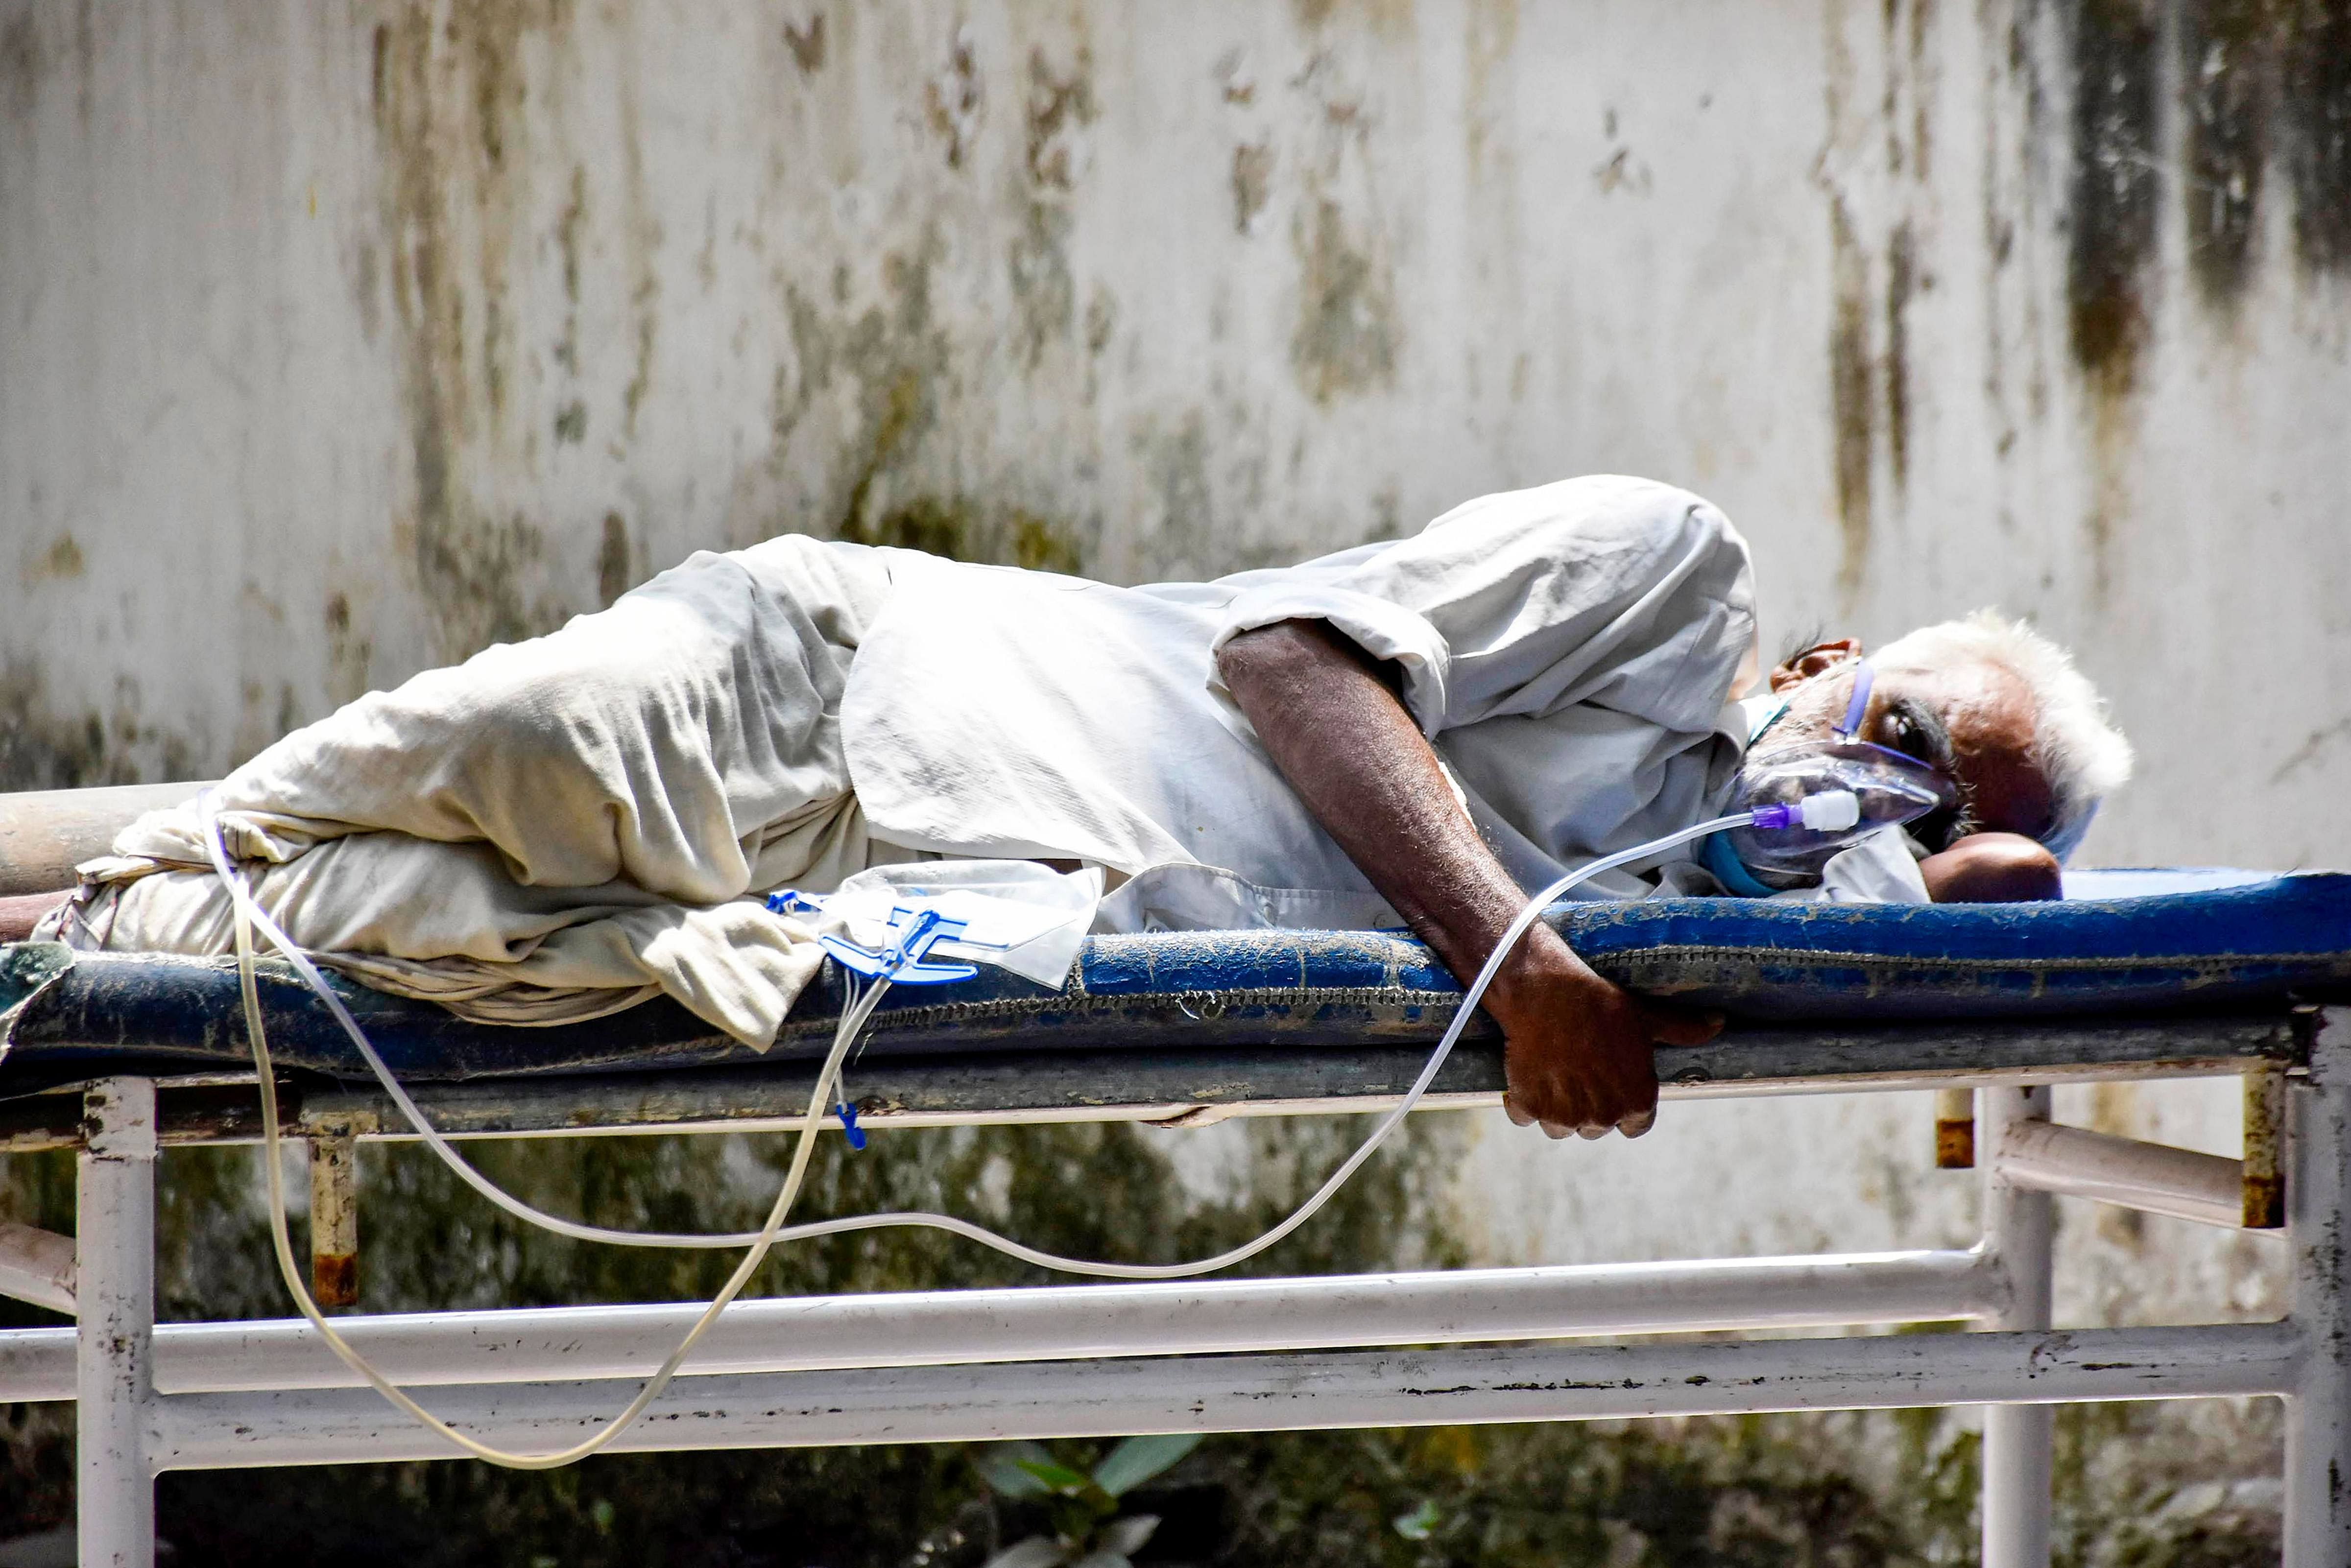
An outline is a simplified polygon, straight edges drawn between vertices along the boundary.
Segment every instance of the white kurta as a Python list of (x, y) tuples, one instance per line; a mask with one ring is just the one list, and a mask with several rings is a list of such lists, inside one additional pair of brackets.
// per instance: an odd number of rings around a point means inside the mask
[[(893, 594), (862, 643), (842, 702), (843, 739), (858, 796), (875, 834), (953, 855), (1078, 857), (1128, 874), (1170, 864), (1217, 867), (1261, 888), (1345, 895), (1333, 901), (1272, 894), (1270, 918), (1246, 924), (1332, 925), (1327, 910), (1364, 905), (1370, 884), (1302, 807), (1216, 680), (1214, 651), (1238, 632), (1294, 618), (1322, 618), (1402, 672), (1404, 702), (1450, 770), (1473, 816), (1516, 879), (1532, 890), (1571, 865), (1701, 821), (1728, 792), (1746, 736), (1731, 700), (1755, 642), (1751, 580), (1747, 546), (1720, 512), (1692, 494), (1645, 480), (1597, 476), (1478, 499), (1443, 516), (1416, 536), (1205, 583), (1120, 588), (1071, 578), (893, 555)], [(1655, 867), (1595, 889), (1627, 896), (1653, 891)], [(1680, 852), (1673, 885), (1713, 890)]]

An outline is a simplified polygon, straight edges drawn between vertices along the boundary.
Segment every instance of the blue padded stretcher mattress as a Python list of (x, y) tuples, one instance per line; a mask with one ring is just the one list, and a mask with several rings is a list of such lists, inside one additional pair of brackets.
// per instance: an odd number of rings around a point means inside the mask
[[(1550, 920), (1601, 974), (1644, 993), (1774, 1023), (2047, 1018), (2262, 1009), (2351, 995), (2351, 874), (2103, 871), (2069, 876), (2065, 901), (2005, 905), (1826, 905), (1725, 898), (1573, 904), (1551, 911)], [(1432, 1041), (1453, 1015), (1459, 988), (1423, 946), (1405, 936), (1269, 930), (1092, 937), (1069, 981), (1054, 990), (993, 970), (952, 987), (896, 989), (884, 1000), (866, 1050), (882, 1054), (1270, 1045), (1322, 1048)], [(0, 948), (0, 1095), (105, 1072), (231, 1071), (249, 1061), (230, 962), (153, 956), (74, 954), (50, 944)], [(592, 1022), (547, 1029), (470, 1025), (437, 1008), (344, 985), (353, 1009), (396, 1073), (418, 1081), (749, 1063), (758, 1058), (672, 1003), (656, 1001)], [(357, 1080), (366, 1070), (330, 1018), (281, 965), (264, 962), (262, 984), (274, 1051), (283, 1065)], [(769, 1061), (821, 1055), (843, 996), (831, 965), (798, 1005)]]

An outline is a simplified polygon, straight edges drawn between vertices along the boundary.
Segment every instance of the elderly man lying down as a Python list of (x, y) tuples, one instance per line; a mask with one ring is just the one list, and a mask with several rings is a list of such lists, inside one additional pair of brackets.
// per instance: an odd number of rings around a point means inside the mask
[[(218, 789), (225, 840), (291, 937), (365, 982), (496, 1022), (554, 1023), (598, 1016), (663, 991), (738, 1040), (764, 1049), (820, 961), (810, 930), (749, 897), (787, 884), (819, 892), (871, 865), (939, 857), (1033, 859), (1097, 869), (1113, 885), (1097, 928), (1409, 925), (1461, 977), (1476, 972), (1526, 896), (1570, 866), (1717, 815), (1755, 737), (1823, 735), (1844, 716), (1863, 663), (1851, 639), (1805, 647), (1759, 683), (1749, 549), (1723, 515), (1692, 494), (1639, 479), (1598, 476), (1469, 501), (1411, 538), (1205, 583), (1130, 588), (797, 537), (685, 561), (595, 615), (360, 699), (256, 756)], [(1806, 890), (1746, 868), (1718, 841), (1597, 884), (1610, 897), (1666, 892), (1924, 899), (2048, 898), (2062, 857), (2129, 767), (2129, 751), (2064, 653), (2025, 629), (1984, 617), (1914, 632), (1876, 653), (1861, 735), (1935, 766), (1957, 787), (1959, 806), (1846, 851)], [(1645, 1130), (1656, 1105), (1651, 1043), (1702, 1040), (1719, 1022), (1633, 998), (1598, 977), (1540, 925), (1503, 967), (1485, 1003), (1507, 1034), (1510, 1112), (1553, 1131)], [(42, 929), (87, 946), (211, 954), (229, 948), (230, 921), (193, 807), (152, 815), (127, 830)]]

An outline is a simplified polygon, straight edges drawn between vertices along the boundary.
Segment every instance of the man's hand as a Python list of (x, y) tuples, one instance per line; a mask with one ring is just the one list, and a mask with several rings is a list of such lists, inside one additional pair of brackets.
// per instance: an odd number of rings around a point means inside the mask
[(1643, 1135), (1654, 1123), (1658, 1092), (1652, 1051), (1653, 1042), (1696, 1046), (1716, 1036), (1721, 1018), (1647, 1003), (1593, 973), (1549, 927), (1537, 926), (1489, 989), (1484, 1004), (1505, 1030), (1508, 1084), (1502, 1107), (1517, 1125), (1538, 1124), (1549, 1136), (1600, 1138), (1613, 1127), (1630, 1136)]
[[(1374, 664), (1355, 644), (1321, 622), (1290, 621), (1235, 636), (1218, 653), (1218, 673), (1281, 772), (1309, 810), (1382, 894), (1466, 986), (1479, 971), (1524, 902), (1524, 895), (1479, 838), (1424, 737)], [(1698, 1043), (1716, 1033), (1720, 1021), (1644, 1002), (1592, 972), (1550, 928), (1537, 925), (1506, 960), (1483, 1002), (1506, 1036), (1507, 1109), (1518, 1123), (1539, 1122), (1556, 1138), (1574, 1130), (1597, 1138), (1614, 1126), (1637, 1136), (1654, 1121), (1656, 1094), (1652, 1042)]]

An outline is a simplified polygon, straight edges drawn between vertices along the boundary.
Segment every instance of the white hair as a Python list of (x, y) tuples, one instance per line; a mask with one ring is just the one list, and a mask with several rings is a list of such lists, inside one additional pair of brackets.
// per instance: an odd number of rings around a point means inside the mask
[(2031, 692), (2035, 710), (2030, 759), (2052, 791), (2053, 823), (2041, 841), (2063, 860), (2076, 847), (2104, 798), (2126, 783), (2133, 772), (2134, 754), (2130, 744), (2109, 719), (2105, 700), (2064, 649), (2027, 624), (1986, 609), (1964, 618), (1919, 628), (1879, 651), (1880, 663), (1896, 656), (1917, 664), (1941, 664), (1970, 658), (1995, 664), (2013, 674)]

